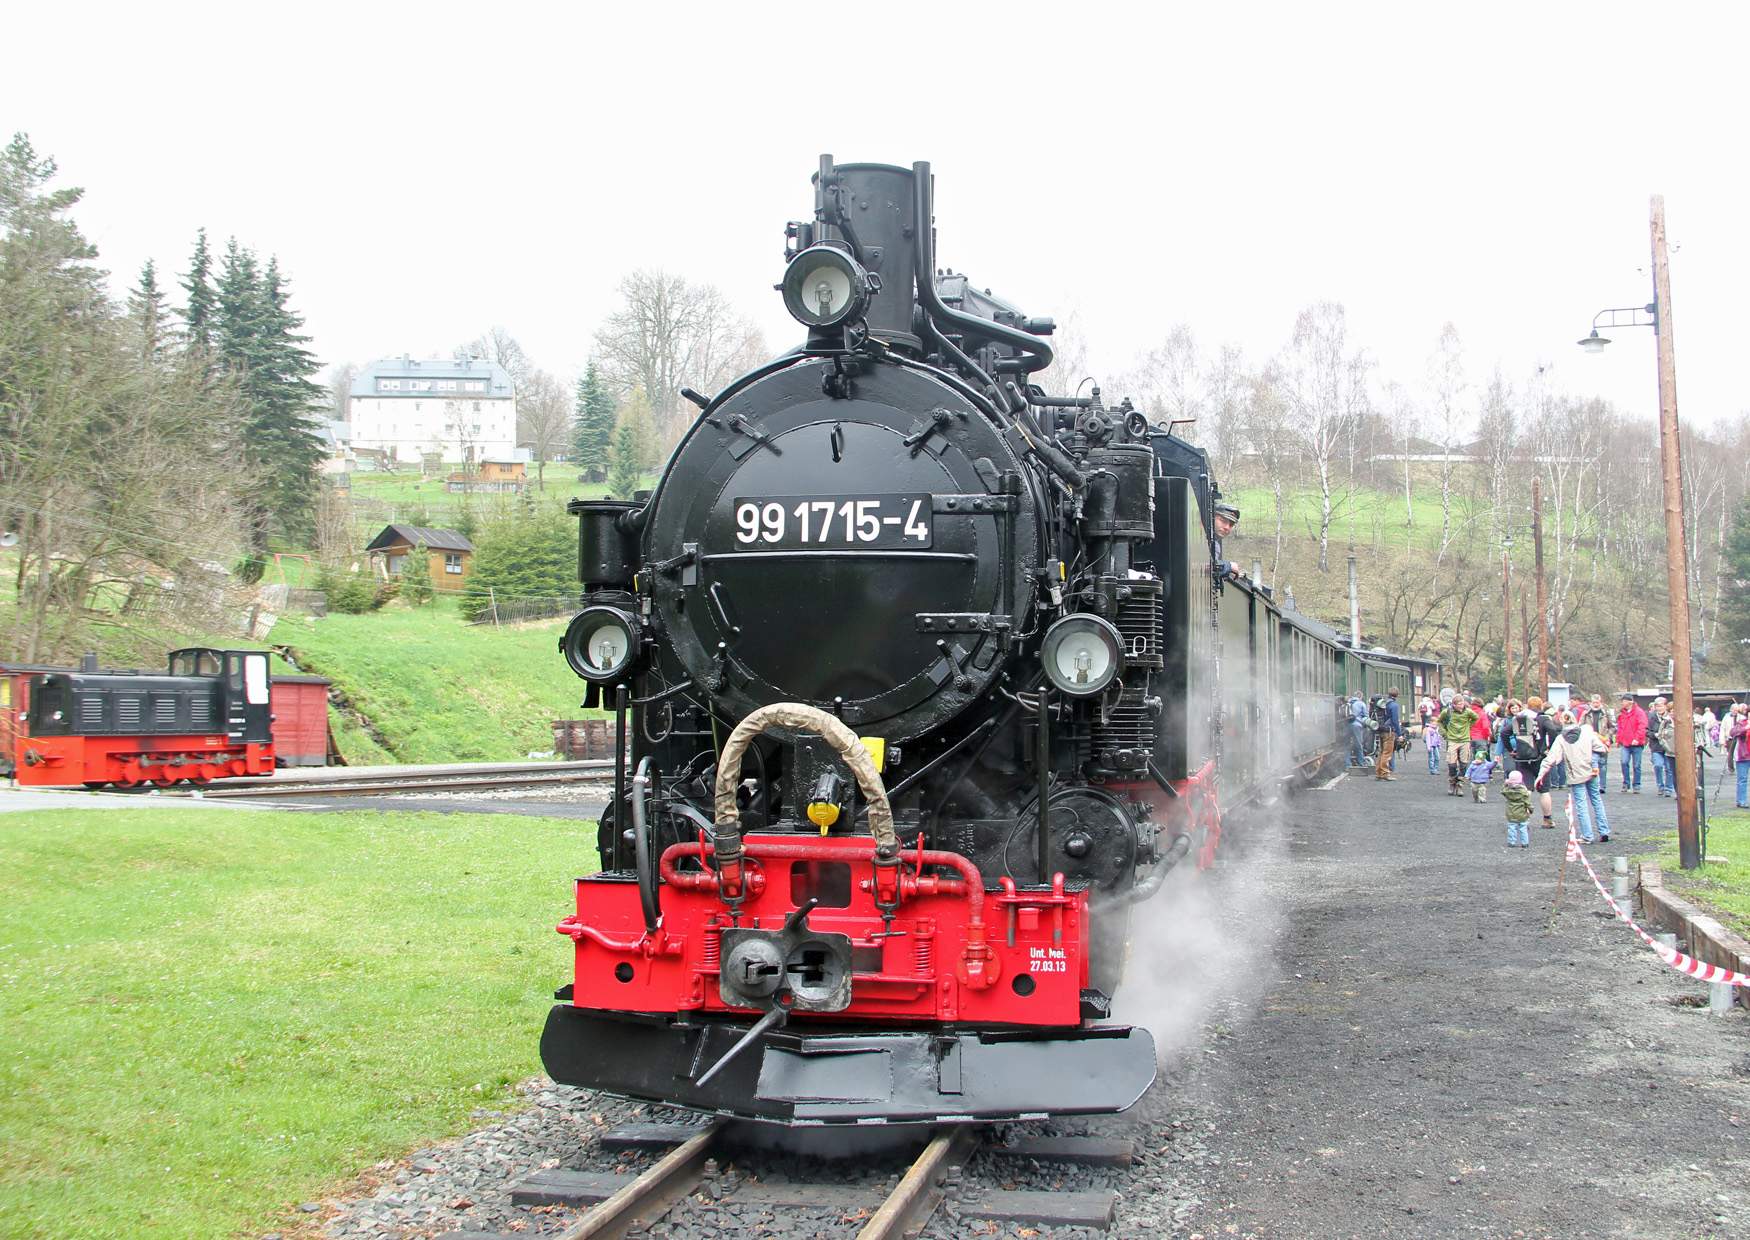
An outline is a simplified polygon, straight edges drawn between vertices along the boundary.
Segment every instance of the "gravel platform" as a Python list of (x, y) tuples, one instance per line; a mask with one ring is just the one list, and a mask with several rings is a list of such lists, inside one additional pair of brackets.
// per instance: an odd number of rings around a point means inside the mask
[[(1154, 1028), (1164, 1056), (1157, 1087), (1128, 1115), (1007, 1127), (992, 1137), (1072, 1133), (1132, 1139), (1134, 1166), (1082, 1167), (977, 1153), (956, 1178), (924, 1237), (1435, 1237), (1750, 1237), (1750, 1020), (1691, 1006), (1706, 988), (1663, 967), (1607, 910), (1581, 869), (1570, 867), (1556, 928), (1547, 930), (1564, 831), (1533, 828), (1530, 850), (1506, 849), (1498, 784), (1484, 805), (1454, 798), (1412, 763), (1394, 784), (1350, 777), (1234, 822), (1215, 872), (1177, 874), (1134, 923), (1131, 974), (1115, 1015)], [(561, 1232), (577, 1211), (509, 1204), (509, 1183), (540, 1167), (641, 1171), (650, 1154), (602, 1152), (599, 1135), (619, 1122), (682, 1119), (684, 1115), (531, 1081), (522, 1111), (481, 1114), (477, 1132), (370, 1171), (357, 1195), (313, 1205), (314, 1233), (335, 1239), (427, 1237), (459, 1229), (534, 1236)], [(736, 1203), (734, 1190), (745, 1183), (830, 1183), (886, 1192), (916, 1148), (902, 1142), (826, 1162), (818, 1133), (802, 1148), (740, 1150), (650, 1236), (854, 1236), (861, 1217), (841, 1210)], [(994, 1224), (965, 1216), (986, 1192), (1002, 1189), (1117, 1191), (1117, 1221), (1110, 1231)], [(1675, 822), (1672, 801), (1610, 792), (1615, 842), (1587, 850), (1600, 870)]]
[[(1690, 1005), (1707, 989), (1663, 966), (1608, 910), (1579, 865), (1570, 865), (1555, 930), (1546, 929), (1564, 850), (1560, 795), (1555, 831), (1532, 826), (1529, 850), (1506, 849), (1498, 782), (1484, 805), (1444, 795), (1444, 782), (1418, 769), (1417, 753), (1394, 784), (1351, 777), (1286, 807), (1286, 863), (1265, 867), (1266, 884), (1283, 911), (1275, 981), (1260, 989), (1254, 1014), (1230, 1036), (1210, 1037), (1187, 1096), (1214, 1125), (1192, 1187), (1201, 1203), (1186, 1216), (1191, 1234), (1267, 1237), (1321, 1236), (1750, 1237), (1750, 1028), (1742, 1008), (1719, 1018)], [(1586, 850), (1608, 884), (1609, 857), (1650, 851), (1652, 835), (1675, 827), (1674, 801), (1612, 788), (1605, 799), (1614, 839)]]

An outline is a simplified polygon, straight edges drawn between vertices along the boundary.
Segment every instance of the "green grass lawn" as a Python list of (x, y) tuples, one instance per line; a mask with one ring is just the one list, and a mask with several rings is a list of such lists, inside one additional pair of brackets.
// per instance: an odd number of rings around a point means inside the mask
[(222, 1237), (274, 1229), (290, 1220), (282, 1213), (376, 1162), (465, 1129), (474, 1107), (506, 1104), (508, 1085), (538, 1071), (537, 1037), (553, 987), (568, 975), (568, 945), (551, 930), (570, 902), (568, 881), (591, 854), (594, 824), (513, 816), (354, 813), (300, 814), (232, 810), (105, 812), (71, 810), (0, 818), (0, 1009), (5, 1030), (0, 1090), (0, 1237)]
[[(1667, 886), (1685, 897), (1710, 907), (1738, 933), (1750, 936), (1750, 812), (1729, 810), (1722, 812), (1710, 811), (1706, 851), (1709, 856), (1724, 858), (1719, 863), (1705, 862), (1697, 871), (1687, 872), (1680, 869), (1675, 831), (1660, 837), (1660, 860), (1664, 881)], [(1729, 781), (1725, 794), (1730, 805)]]
[[(330, 678), (385, 739), (394, 762), (511, 761), (552, 748), (551, 721), (581, 717), (582, 686), (556, 650), (566, 619), (497, 628), (464, 624), (453, 600), (442, 599), (420, 608), (394, 606), (363, 615), (332, 614), (323, 619), (288, 617), (275, 626), (271, 640), (291, 646), (302, 669)], [(343, 750), (354, 763), (375, 757), (347, 747), (343, 736)]]

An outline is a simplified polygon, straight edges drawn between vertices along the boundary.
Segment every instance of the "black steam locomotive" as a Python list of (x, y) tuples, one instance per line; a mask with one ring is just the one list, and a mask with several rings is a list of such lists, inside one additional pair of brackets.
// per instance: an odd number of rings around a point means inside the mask
[[(1333, 748), (1338, 650), (1218, 560), (1217, 502), (1206, 455), (1122, 400), (1046, 394), (1033, 379), (1052, 362), (1052, 327), (936, 265), (930, 165), (839, 164), (822, 157), (812, 220), (791, 224), (782, 293), (807, 342), (706, 398), (655, 490), (627, 500), (576, 501), (584, 602), (560, 646), (593, 705), (621, 719), (615, 792), (598, 837), (602, 872), (577, 881), (577, 910), (557, 928), (575, 942), (575, 976), (550, 1014), (541, 1050), (555, 1080), (719, 1112), (790, 1123), (997, 1119), (1124, 1109), (1153, 1081), (1156, 1053), (1147, 1032), (1109, 1021), (1133, 909), (1193, 850), (1208, 865), (1220, 833), (1217, 775), (1236, 797), (1274, 789)], [(1242, 687), (1223, 692), (1224, 660)]]

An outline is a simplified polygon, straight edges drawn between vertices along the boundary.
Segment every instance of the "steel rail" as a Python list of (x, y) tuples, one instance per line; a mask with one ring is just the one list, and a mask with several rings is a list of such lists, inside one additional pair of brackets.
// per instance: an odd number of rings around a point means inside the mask
[(541, 775), (509, 773), (504, 775), (430, 778), (400, 776), (359, 782), (316, 781), (276, 784), (268, 781), (256, 786), (195, 789), (169, 789), (161, 791), (187, 797), (198, 793), (205, 799), (242, 799), (288, 797), (352, 797), (453, 790), (499, 789), (556, 785), (602, 783), (605, 772), (582, 771)]
[(943, 1199), (942, 1186), (950, 1166), (965, 1161), (974, 1145), (975, 1132), (970, 1125), (957, 1125), (937, 1132), (882, 1204), (858, 1233), (858, 1240), (897, 1240), (920, 1229)]
[(720, 1121), (696, 1134), (652, 1165), (631, 1183), (591, 1210), (559, 1236), (559, 1240), (617, 1240), (637, 1228), (647, 1227), (654, 1223), (703, 1179), (706, 1160), (723, 1129)]

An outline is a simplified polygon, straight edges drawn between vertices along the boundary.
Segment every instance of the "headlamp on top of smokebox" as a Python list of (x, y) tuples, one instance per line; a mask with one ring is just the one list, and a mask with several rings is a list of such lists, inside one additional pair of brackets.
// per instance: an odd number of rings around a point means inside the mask
[(871, 278), (850, 254), (832, 244), (818, 244), (803, 250), (790, 261), (780, 287), (787, 310), (802, 324), (811, 328), (829, 329), (843, 325), (862, 316), (868, 306)]
[(1056, 691), (1072, 697), (1092, 697), (1104, 692), (1124, 671), (1124, 645), (1118, 630), (1103, 618), (1089, 614), (1075, 614), (1060, 619), (1047, 630), (1041, 649), (1041, 657), (1047, 679)]
[(628, 678), (638, 662), (641, 652), (638, 623), (630, 614), (617, 607), (598, 605), (586, 608), (574, 617), (560, 642), (560, 648), (571, 668), (578, 676), (596, 686), (616, 685)]

